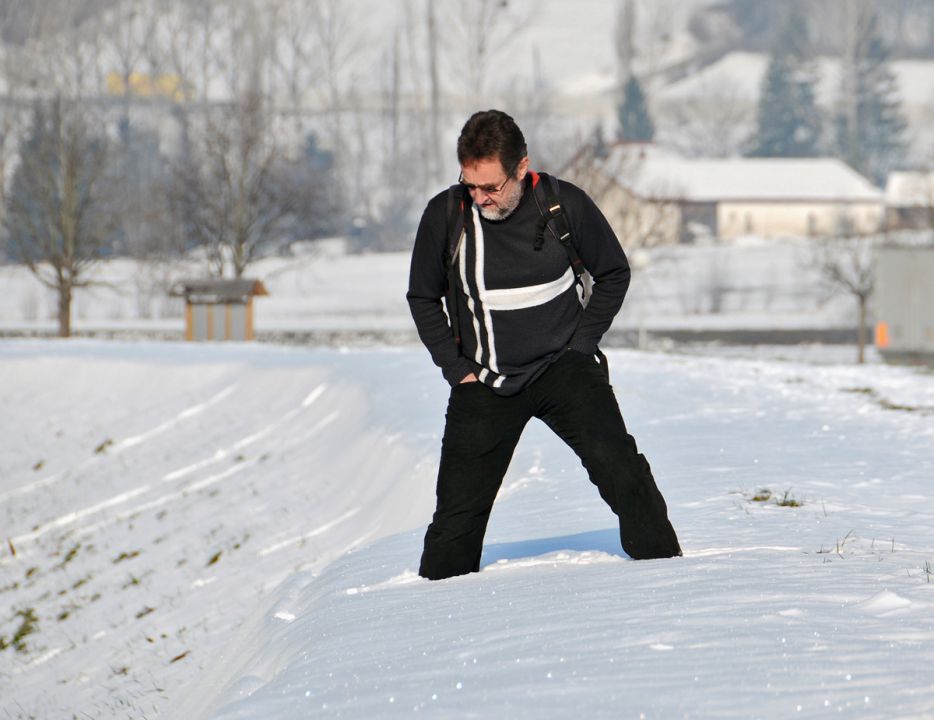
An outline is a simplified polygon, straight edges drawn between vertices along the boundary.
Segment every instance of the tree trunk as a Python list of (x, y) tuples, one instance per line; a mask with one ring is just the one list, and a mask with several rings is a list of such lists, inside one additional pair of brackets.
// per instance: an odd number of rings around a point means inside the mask
[(61, 282), (58, 288), (58, 315), (59, 337), (66, 338), (71, 337), (71, 316), (72, 288), (70, 284), (66, 282)]
[(858, 112), (857, 66), (857, 38), (860, 28), (861, 16), (855, 0), (846, 0), (844, 7), (845, 13), (844, 45), (843, 58), (841, 64), (841, 72), (843, 76), (842, 89), (843, 116), (846, 126), (842, 136), (844, 160), (859, 169), (861, 157), (857, 127), (859, 121)]
[(867, 312), (868, 296), (861, 295), (858, 299), (859, 301), (859, 314), (858, 337), (858, 363), (863, 364), (865, 359), (864, 354), (867, 335)]
[(435, 13), (435, 6), (432, 0), (426, 0), (427, 8), (430, 93), (430, 147), (431, 166), (430, 179), (432, 183), (440, 182), (442, 165), (440, 117), (441, 112), (438, 49), (438, 34)]

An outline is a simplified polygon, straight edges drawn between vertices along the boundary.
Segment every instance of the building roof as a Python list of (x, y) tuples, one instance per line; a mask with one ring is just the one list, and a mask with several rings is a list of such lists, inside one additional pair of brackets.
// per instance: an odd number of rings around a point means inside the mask
[[(828, 158), (762, 158), (692, 159), (651, 152), (642, 154), (640, 159), (620, 163), (615, 167), (624, 168), (617, 176), (620, 183), (641, 197), (662, 200), (697, 202), (749, 201), (871, 202), (882, 204), (884, 195), (870, 181), (839, 160)], [(628, 151), (623, 147), (614, 149), (614, 153)], [(608, 164), (614, 161), (611, 153)]]
[(246, 302), (250, 296), (269, 295), (262, 282), (255, 279), (240, 278), (236, 279), (214, 279), (181, 280), (174, 283), (171, 287), (169, 292), (170, 296), (184, 296), (188, 302), (202, 304), (213, 304), (229, 302)]
[(888, 177), (885, 190), (886, 204), (891, 207), (900, 207), (904, 208), (917, 207), (934, 207), (934, 171), (926, 172), (892, 172)]

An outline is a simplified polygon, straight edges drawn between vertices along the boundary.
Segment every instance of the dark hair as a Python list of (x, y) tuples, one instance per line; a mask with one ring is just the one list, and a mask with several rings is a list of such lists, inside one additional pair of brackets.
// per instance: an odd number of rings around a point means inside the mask
[(527, 148), (524, 136), (512, 117), (501, 111), (492, 109), (474, 113), (465, 124), (458, 139), (457, 146), (458, 161), (463, 166), (466, 162), (498, 157), (507, 175), (513, 176), (520, 162), (527, 154)]

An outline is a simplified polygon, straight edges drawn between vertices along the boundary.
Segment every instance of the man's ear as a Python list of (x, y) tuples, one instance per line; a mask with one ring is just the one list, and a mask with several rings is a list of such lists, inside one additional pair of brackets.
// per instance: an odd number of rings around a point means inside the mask
[(529, 166), (529, 159), (526, 155), (518, 164), (516, 174), (517, 180), (522, 181), (527, 173)]

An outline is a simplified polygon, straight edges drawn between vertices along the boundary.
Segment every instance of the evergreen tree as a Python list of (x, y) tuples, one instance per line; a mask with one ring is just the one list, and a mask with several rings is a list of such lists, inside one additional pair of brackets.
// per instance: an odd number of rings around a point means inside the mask
[(750, 155), (762, 157), (807, 157), (819, 154), (821, 123), (815, 100), (815, 78), (807, 36), (807, 23), (801, 15), (791, 14), (778, 37), (763, 82), (757, 113), (757, 130)]
[(905, 133), (908, 124), (903, 114), (896, 80), (889, 66), (889, 51), (879, 35), (877, 15), (872, 13), (864, 17), (851, 19), (850, 40), (841, 68), (842, 85), (839, 106), (835, 121), (839, 156), (854, 168), (871, 178), (878, 184), (884, 183), (888, 171), (903, 159), (906, 148)]
[(631, 75), (626, 83), (622, 102), (618, 108), (618, 117), (620, 126), (619, 137), (623, 140), (649, 142), (654, 138), (655, 130), (654, 124), (650, 116), (641, 84), (635, 76)]

